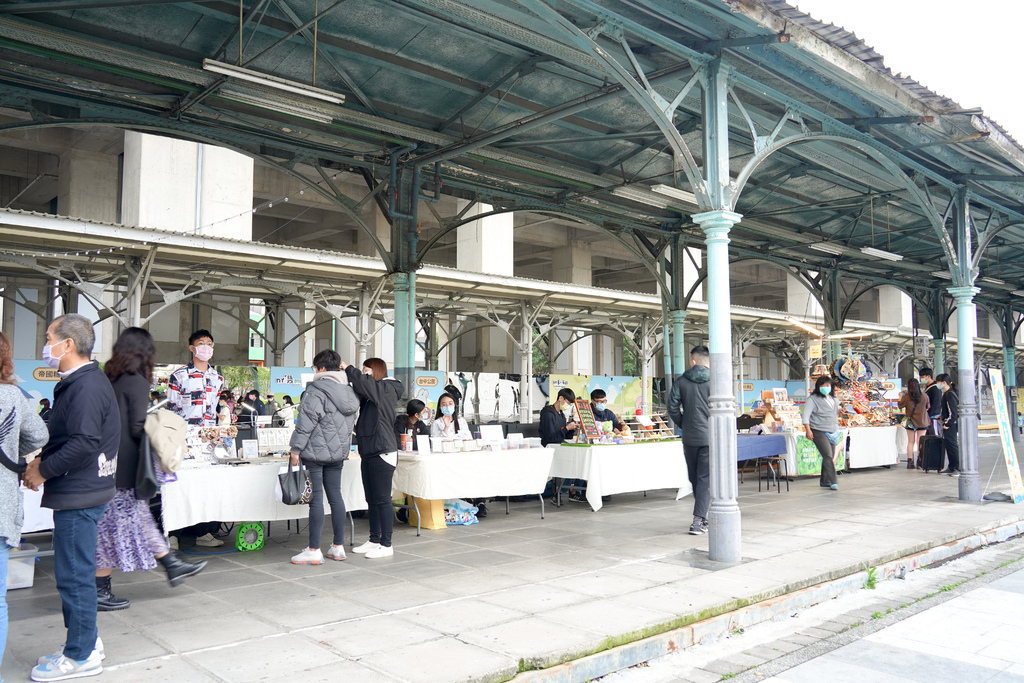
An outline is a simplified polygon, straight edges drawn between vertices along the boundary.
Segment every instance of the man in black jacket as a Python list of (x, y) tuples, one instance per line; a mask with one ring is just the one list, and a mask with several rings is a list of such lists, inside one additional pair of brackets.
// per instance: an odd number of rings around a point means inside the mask
[(682, 442), (689, 480), (693, 488), (694, 501), (693, 518), (689, 533), (693, 535), (707, 534), (708, 528), (707, 515), (710, 502), (709, 451), (709, 435), (710, 355), (707, 347), (702, 345), (693, 348), (691, 352), (691, 368), (674, 381), (669, 400), (669, 415), (682, 432)]
[(921, 385), (925, 388), (925, 392), (930, 402), (928, 411), (930, 423), (928, 434), (938, 436), (942, 436), (943, 432), (939, 424), (942, 408), (942, 404), (943, 390), (936, 382), (933, 376), (933, 369), (926, 367), (919, 371)]
[(43, 681), (93, 675), (102, 671), (102, 650), (98, 643), (95, 575), (96, 527), (115, 491), (115, 476), (121, 429), (119, 411), (111, 385), (95, 361), (90, 361), (95, 339), (91, 322), (82, 315), (70, 314), (56, 318), (47, 330), (43, 359), (58, 371), (61, 379), (54, 389), (54, 402), (48, 426), (51, 438), (39, 457), (30, 463), (24, 477), (26, 484), (35, 490), (45, 482), (42, 505), (54, 509), (53, 549), (56, 584), (61, 598), (67, 634), (66, 644), (55, 654), (44, 657), (31, 673), (32, 681)]

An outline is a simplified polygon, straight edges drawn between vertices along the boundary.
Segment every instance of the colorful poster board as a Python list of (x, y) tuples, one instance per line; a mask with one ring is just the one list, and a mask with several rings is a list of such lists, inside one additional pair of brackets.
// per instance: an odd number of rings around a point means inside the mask
[[(799, 434), (796, 439), (796, 475), (819, 475), (821, 471), (821, 456), (813, 441)], [(845, 469), (845, 446), (838, 454), (836, 465), (837, 470)]]
[(600, 434), (592, 408), (588, 399), (577, 399), (575, 402), (576, 409), (584, 434), (588, 440), (599, 438)]
[(1013, 441), (1011, 429), (1016, 428), (1010, 420), (1005, 387), (1001, 370), (997, 368), (989, 368), (989, 373), (995, 406), (997, 420), (1003, 447), (1003, 452), (1009, 476), (1014, 504), (1024, 502), (1024, 487)]

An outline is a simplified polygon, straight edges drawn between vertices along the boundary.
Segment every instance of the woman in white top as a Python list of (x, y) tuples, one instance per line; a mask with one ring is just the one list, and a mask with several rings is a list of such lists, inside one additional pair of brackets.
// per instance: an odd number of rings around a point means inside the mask
[(431, 436), (438, 438), (465, 440), (473, 439), (473, 436), (465, 419), (459, 415), (457, 402), (451, 395), (446, 393), (441, 396), (437, 404), (436, 418), (431, 425)]

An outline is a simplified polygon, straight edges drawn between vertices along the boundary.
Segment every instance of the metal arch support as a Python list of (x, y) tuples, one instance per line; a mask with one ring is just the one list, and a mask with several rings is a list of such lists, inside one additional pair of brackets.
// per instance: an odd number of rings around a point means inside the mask
[(513, 212), (527, 212), (555, 216), (572, 220), (588, 225), (603, 232), (626, 248), (655, 278), (663, 289), (668, 289), (661, 272), (658, 268), (656, 263), (646, 256), (634, 245), (625, 240), (619, 233), (604, 226), (586, 219), (569, 211), (560, 211), (547, 207), (540, 207), (528, 205), (518, 205), (513, 207), (501, 208), (455, 221), (447, 223), (420, 248), (416, 255), (416, 262), (420, 263), (429, 250), (435, 246), (439, 240), (459, 227), (481, 219)]
[[(689, 92), (703, 68), (703, 64), (695, 68), (696, 73), (670, 103), (659, 95), (650, 84), (623, 35), (624, 26), (619, 19), (597, 7), (588, 6), (587, 10), (597, 14), (601, 22), (593, 31), (593, 35), (583, 31), (542, 0), (517, 0), (520, 4), (568, 36), (575, 45), (600, 64), (608, 76), (620, 84), (629, 95), (635, 99), (661, 131), (672, 148), (674, 158), (679, 162), (702, 208), (712, 208), (711, 199), (697, 163), (687, 144), (673, 122), (675, 110)], [(595, 41), (600, 32), (614, 33), (632, 67), (633, 73)]]
[(979, 238), (977, 248), (972, 260), (972, 270), (978, 270), (984, 253), (996, 236), (1000, 233), (1012, 227), (1024, 227), (1024, 223), (1018, 222), (1009, 222), (983, 231)]
[[(6, 254), (0, 254), (0, 260), (18, 264), (36, 271), (48, 277), (59, 281), (71, 287), (89, 299), (97, 311), (105, 311), (109, 313), (108, 317), (112, 317), (125, 326), (129, 326), (127, 322), (123, 317), (120, 312), (104, 303), (93, 287), (85, 286), (89, 284), (82, 281), (76, 282), (64, 276), (59, 269), (47, 269), (36, 264), (34, 259), (25, 258)], [(99, 292), (101, 294), (104, 288), (101, 288)]]
[(271, 158), (253, 152), (232, 142), (212, 136), (199, 134), (184, 126), (175, 125), (170, 119), (165, 127), (125, 120), (101, 118), (85, 118), (74, 120), (38, 121), (24, 122), (0, 126), (0, 133), (40, 128), (92, 126), (113, 126), (137, 131), (162, 133), (173, 132), (177, 135), (195, 142), (217, 145), (264, 163), (304, 184), (312, 191), (338, 207), (345, 214), (362, 230), (371, 241), (388, 270), (394, 269), (393, 257), (390, 251), (384, 248), (375, 231), (368, 226), (354, 209), (356, 204), (342, 195), (336, 195), (288, 165), (278, 162)]
[(827, 132), (811, 132), (806, 130), (801, 133), (785, 137), (767, 145), (750, 159), (739, 173), (735, 182), (734, 204), (756, 168), (774, 153), (798, 143), (816, 141), (830, 141), (848, 146), (869, 156), (874, 160), (905, 188), (912, 198), (922, 209), (935, 230), (949, 264), (957, 263), (956, 250), (950, 237), (927, 192), (923, 190), (884, 152), (858, 138)]

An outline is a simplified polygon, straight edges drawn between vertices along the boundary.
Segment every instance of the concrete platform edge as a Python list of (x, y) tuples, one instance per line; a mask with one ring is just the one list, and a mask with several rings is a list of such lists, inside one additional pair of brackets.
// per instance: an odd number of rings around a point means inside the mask
[[(964, 534), (911, 545), (858, 564), (853, 564), (787, 585), (782, 591), (772, 590), (756, 594), (692, 614), (682, 615), (671, 622), (609, 639), (599, 648), (588, 653), (580, 652), (575, 659), (538, 670), (524, 671), (510, 679), (516, 683), (582, 683), (692, 646), (706, 640), (711, 641), (740, 629), (768, 621), (784, 613), (818, 604), (834, 597), (863, 588), (868, 575), (863, 565), (876, 568), (876, 577), (881, 581), (898, 578), (909, 572), (941, 562), (986, 546), (1000, 543), (1024, 534), (1024, 515), (1010, 515), (997, 522), (969, 530)], [(540, 660), (520, 664), (538, 666)]]

